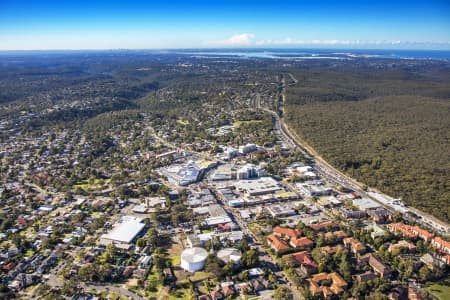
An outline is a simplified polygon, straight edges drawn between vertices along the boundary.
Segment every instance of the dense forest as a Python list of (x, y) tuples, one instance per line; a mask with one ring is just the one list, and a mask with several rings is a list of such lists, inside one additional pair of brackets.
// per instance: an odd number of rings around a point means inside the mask
[(299, 82), (296, 86), (288, 87), (285, 114), (287, 122), (325, 158), (334, 165), (367, 185), (375, 187), (395, 197), (401, 197), (405, 203), (430, 213), (446, 221), (450, 220), (450, 76), (448, 64), (433, 64), (416, 67), (411, 63), (398, 66), (381, 62), (375, 67), (359, 67), (355, 65), (343, 65), (322, 70), (312, 68), (294, 73)]

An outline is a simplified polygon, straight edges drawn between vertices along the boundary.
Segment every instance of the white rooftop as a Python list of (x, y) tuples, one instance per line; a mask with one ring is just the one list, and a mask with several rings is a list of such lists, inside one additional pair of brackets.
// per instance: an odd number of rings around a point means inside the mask
[(198, 207), (194, 208), (193, 209), (194, 214), (198, 215), (202, 215), (210, 213), (209, 212), (209, 208), (206, 206), (202, 207)]
[(238, 249), (234, 248), (226, 248), (217, 252), (217, 257), (227, 263), (230, 261), (237, 262), (239, 262), (242, 256), (242, 252)]
[(130, 216), (124, 216), (115, 226), (108, 234), (104, 234), (101, 238), (123, 243), (129, 243), (142, 231), (146, 224), (142, 223), (141, 224), (142, 218)]
[(278, 190), (282, 189), (280, 185), (276, 180), (271, 177), (260, 177), (262, 178), (251, 180), (240, 180), (236, 182), (235, 186), (241, 191), (251, 194), (257, 194), (272, 193)]
[(363, 198), (359, 199), (354, 199), (353, 202), (360, 210), (372, 209), (376, 208), (381, 207), (381, 205), (373, 200), (369, 198)]
[(263, 274), (265, 273), (259, 268), (252, 268), (250, 269), (249, 270), (249, 276), (253, 277), (254, 276), (264, 275)]
[(205, 223), (210, 226), (214, 226), (214, 225), (230, 223), (231, 221), (231, 219), (227, 216), (219, 216), (217, 217), (212, 217), (205, 219)]

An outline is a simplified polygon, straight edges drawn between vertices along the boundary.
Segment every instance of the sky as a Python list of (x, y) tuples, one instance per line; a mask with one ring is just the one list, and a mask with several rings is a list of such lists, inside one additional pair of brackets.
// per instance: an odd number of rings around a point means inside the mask
[(0, 0), (0, 50), (100, 49), (158, 49), (181, 48), (275, 48), (280, 47), (311, 48), (336, 48), (441, 49), (450, 50), (450, 0), (405, 1), (365, 0), (355, 1), (309, 0), (247, 1), (243, 0), (175, 1), (144, 1), (126, 0), (122, 1), (74, 0), (43, 1), (35, 0)]

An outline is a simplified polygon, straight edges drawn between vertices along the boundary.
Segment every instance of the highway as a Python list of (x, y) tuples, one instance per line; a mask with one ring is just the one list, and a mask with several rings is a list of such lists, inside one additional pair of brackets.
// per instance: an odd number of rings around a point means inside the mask
[[(407, 208), (403, 205), (391, 197), (382, 193), (376, 189), (368, 188), (367, 191), (363, 190), (364, 185), (333, 167), (326, 161), (305, 141), (294, 132), (289, 127), (285, 122), (283, 117), (281, 117), (275, 112), (264, 107), (264, 110), (272, 114), (273, 118), (273, 126), (275, 134), (288, 146), (300, 150), (305, 157), (313, 160), (315, 169), (321, 177), (334, 184), (338, 184), (351, 189), (363, 196), (371, 199), (382, 205), (390, 212), (400, 212), (405, 219), (412, 220), (407, 212), (411, 211), (420, 217), (416, 221), (441, 233), (446, 234), (450, 234), (450, 225), (416, 209), (412, 208)], [(282, 91), (281, 101), (285, 102), (286, 98), (285, 92), (286, 88), (285, 80), (283, 76), (281, 83)], [(297, 84), (298, 80), (292, 74), (288, 73), (292, 80), (289, 86)], [(279, 106), (284, 117), (284, 103), (280, 103)]]

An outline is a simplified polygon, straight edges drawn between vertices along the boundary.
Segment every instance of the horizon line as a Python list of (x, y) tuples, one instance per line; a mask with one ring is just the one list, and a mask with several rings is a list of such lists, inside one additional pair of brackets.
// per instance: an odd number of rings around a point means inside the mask
[(271, 50), (281, 50), (285, 49), (296, 50), (371, 50), (404, 51), (402, 50), (411, 51), (450, 51), (450, 48), (388, 48), (356, 47), (295, 47), (291, 46), (281, 47), (265, 47), (261, 46), (245, 47), (178, 47), (156, 48), (71, 48), (37, 49), (0, 49), (0, 52), (40, 52), (75, 51), (79, 52), (84, 51), (157, 51), (190, 50), (264, 50), (262, 49)]

